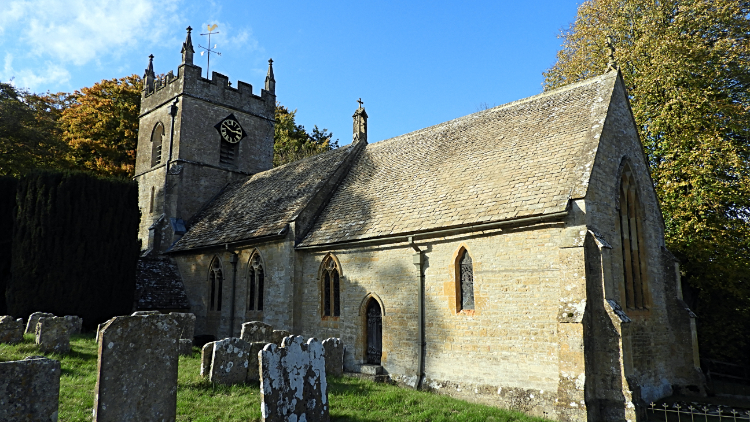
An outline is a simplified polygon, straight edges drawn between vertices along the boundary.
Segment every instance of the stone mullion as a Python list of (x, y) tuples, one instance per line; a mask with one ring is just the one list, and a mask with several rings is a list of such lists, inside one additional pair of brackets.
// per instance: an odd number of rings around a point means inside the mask
[(621, 235), (623, 259), (623, 265), (625, 274), (626, 306), (630, 308), (634, 307), (634, 291), (633, 280), (630, 251), (631, 249), (629, 238), (629, 221), (627, 213), (628, 207), (628, 198), (625, 193), (627, 189), (627, 180), (622, 180), (623, 185), (621, 188), (620, 203)]

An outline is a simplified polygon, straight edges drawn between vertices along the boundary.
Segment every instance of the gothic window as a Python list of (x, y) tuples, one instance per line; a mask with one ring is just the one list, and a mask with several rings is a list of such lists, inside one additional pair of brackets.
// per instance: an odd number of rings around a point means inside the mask
[(463, 248), (458, 255), (456, 272), (458, 281), (457, 286), (457, 300), (458, 310), (474, 310), (474, 284), (472, 260), (467, 250)]
[(251, 257), (249, 266), (248, 283), (248, 311), (263, 311), (264, 285), (264, 271), (259, 253), (256, 251)]
[(164, 133), (164, 127), (161, 123), (157, 123), (152, 133), (151, 140), (151, 167), (155, 166), (161, 163), (162, 159), (162, 144)]
[(627, 308), (634, 309), (645, 309), (647, 306), (645, 294), (647, 277), (645, 248), (643, 242), (643, 222), (640, 216), (640, 206), (635, 181), (630, 167), (626, 164), (623, 170), (620, 182), (620, 228), (625, 287), (625, 300)]
[(153, 214), (154, 210), (154, 204), (155, 188), (153, 185), (151, 188), (150, 194), (149, 209), (149, 213)]
[(327, 316), (340, 317), (340, 271), (335, 260), (329, 254), (323, 261), (321, 278), (322, 286), (322, 300), (323, 316)]
[(222, 301), (223, 279), (223, 275), (220, 262), (218, 257), (214, 257), (210, 265), (209, 275), (210, 293), (209, 311), (221, 311)]
[(240, 144), (236, 143), (232, 144), (222, 139), (220, 142), (220, 164), (231, 166), (235, 165), (235, 160), (237, 153), (238, 145)]

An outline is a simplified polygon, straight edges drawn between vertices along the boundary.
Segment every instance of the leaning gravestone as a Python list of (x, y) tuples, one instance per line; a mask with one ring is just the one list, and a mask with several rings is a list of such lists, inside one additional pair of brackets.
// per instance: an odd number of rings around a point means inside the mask
[(334, 376), (343, 376), (344, 346), (340, 338), (328, 338), (322, 342), (324, 350), (326, 367), (326, 374)]
[(211, 369), (211, 362), (212, 364), (214, 342), (209, 342), (204, 345), (201, 350), (201, 360), (200, 375), (205, 378), (208, 377)]
[(0, 317), (0, 343), (8, 343), (12, 344), (21, 342), (23, 340), (24, 328), (23, 318), (15, 319), (11, 316), (4, 316)]
[(273, 341), (270, 340), (273, 330), (272, 326), (259, 321), (253, 321), (242, 324), (241, 337), (243, 340), (249, 343), (260, 342), (270, 343)]
[(213, 383), (218, 384), (229, 385), (240, 384), (246, 382), (249, 361), (248, 357), (249, 344), (240, 338), (226, 338), (213, 343), (213, 350), (209, 375), (209, 380)]
[(82, 318), (77, 316), (67, 315), (63, 317), (68, 321), (69, 327), (69, 335), (77, 334), (81, 334), (82, 324)]
[(56, 422), (58, 418), (59, 389), (61, 372), (61, 366), (59, 361), (37, 356), (32, 356), (20, 361), (0, 362), (0, 421)]
[(50, 313), (39, 312), (35, 312), (30, 315), (26, 326), (25, 333), (29, 334), (33, 334), (36, 332), (36, 328), (39, 318), (44, 317), (54, 317), (54, 315)]
[(94, 422), (110, 422), (150, 420), (157, 421), (174, 421), (176, 417), (178, 355), (179, 325), (173, 316), (147, 314), (132, 316), (122, 316), (111, 319), (103, 326), (100, 333), (97, 383), (95, 389)]
[(270, 343), (260, 352), (261, 370), (261, 409), (264, 422), (288, 421), (292, 420), (312, 422), (329, 422), (329, 414), (323, 345), (313, 337), (305, 343), (302, 336), (284, 338), (282, 348)]
[(62, 317), (43, 317), (38, 320), (36, 328), (36, 343), (42, 353), (68, 353), (70, 350), (70, 337), (69, 330), (70, 328), (68, 320)]

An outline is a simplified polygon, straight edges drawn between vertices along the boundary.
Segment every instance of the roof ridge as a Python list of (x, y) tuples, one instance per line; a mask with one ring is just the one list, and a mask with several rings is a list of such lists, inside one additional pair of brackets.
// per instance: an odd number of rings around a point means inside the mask
[(390, 138), (385, 139), (368, 145), (368, 147), (374, 147), (400, 139), (417, 135), (423, 132), (432, 130), (439, 127), (453, 125), (462, 120), (467, 120), (504, 109), (546, 97), (555, 95), (581, 86), (598, 82), (609, 77), (616, 76), (616, 72), (609, 72), (601, 75), (586, 79), (582, 81), (572, 83), (552, 90), (509, 102), (489, 109), (483, 110), (459, 117), (443, 122)]

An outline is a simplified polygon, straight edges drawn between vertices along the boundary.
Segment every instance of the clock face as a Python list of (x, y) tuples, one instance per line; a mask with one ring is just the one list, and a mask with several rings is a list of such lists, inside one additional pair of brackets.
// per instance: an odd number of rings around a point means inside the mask
[(243, 135), (243, 130), (239, 123), (235, 120), (227, 119), (222, 122), (220, 126), (220, 130), (221, 136), (224, 140), (230, 143), (237, 143), (242, 139)]

